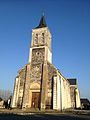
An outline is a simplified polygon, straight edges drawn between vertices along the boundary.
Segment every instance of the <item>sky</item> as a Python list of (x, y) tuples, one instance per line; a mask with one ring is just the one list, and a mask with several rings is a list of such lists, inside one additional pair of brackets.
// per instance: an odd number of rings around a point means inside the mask
[(18, 73), (18, 72), (24, 65), (28, 63), (29, 51), (31, 40), (32, 29), (38, 26), (41, 17), (43, 12), (44, 12), (47, 25), (52, 35), (52, 47), (53, 59), (53, 63), (61, 72), (66, 78), (77, 78), (78, 82), (78, 86), (80, 91), (80, 96), (84, 98), (89, 98), (90, 100), (90, 0), (35, 0), (0, 0), (0, 89), (10, 90), (13, 91), (14, 83), (15, 78)]

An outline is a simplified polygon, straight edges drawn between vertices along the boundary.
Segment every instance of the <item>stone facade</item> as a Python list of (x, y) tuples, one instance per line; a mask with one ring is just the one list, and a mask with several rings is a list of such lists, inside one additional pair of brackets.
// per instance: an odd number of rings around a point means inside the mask
[(32, 41), (30, 49), (29, 61), (27, 65), (18, 72), (18, 75), (15, 80), (13, 95), (12, 102), (12, 108), (16, 107), (25, 108), (37, 108), (41, 110), (50, 109), (61, 110), (65, 109), (70, 108), (73, 106), (72, 103), (77, 104), (77, 107), (80, 107), (80, 105), (76, 102), (80, 100), (79, 95), (78, 88), (77, 91), (78, 97), (74, 97), (77, 100), (75, 101), (71, 100), (74, 98), (72, 97), (74, 94), (73, 89), (69, 82), (60, 72), (52, 63), (52, 56), (51, 41), (52, 39), (51, 34), (45, 22), (44, 16), (42, 16), (39, 26), (32, 30)]
[(81, 106), (80, 99), (80, 95), (77, 85), (70, 85), (70, 89), (71, 101), (71, 107), (73, 108), (77, 108)]
[(80, 94), (77, 83), (77, 79), (73, 78), (74, 79), (66, 79), (69, 81), (70, 85), (70, 89), (71, 103), (71, 108), (75, 109), (73, 108), (79, 108), (81, 106), (80, 99)]

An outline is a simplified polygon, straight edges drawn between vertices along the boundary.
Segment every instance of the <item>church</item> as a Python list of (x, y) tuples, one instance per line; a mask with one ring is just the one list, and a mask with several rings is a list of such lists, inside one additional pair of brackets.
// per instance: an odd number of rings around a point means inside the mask
[(12, 108), (19, 108), (26, 109), (37, 108), (40, 110), (50, 109), (57, 110), (62, 110), (70, 108), (79, 108), (81, 104), (80, 103), (80, 95), (77, 83), (77, 79), (75, 78), (71, 78), (69, 79), (64, 77), (60, 71), (52, 64), (52, 45), (51, 47), (52, 40), (52, 36), (50, 32), (46, 23), (44, 15), (42, 15), (39, 25), (33, 29), (32, 30), (32, 37), (29, 55), (29, 59), (27, 64), (21, 69), (19, 71), (15, 79), (14, 87), (11, 105)]

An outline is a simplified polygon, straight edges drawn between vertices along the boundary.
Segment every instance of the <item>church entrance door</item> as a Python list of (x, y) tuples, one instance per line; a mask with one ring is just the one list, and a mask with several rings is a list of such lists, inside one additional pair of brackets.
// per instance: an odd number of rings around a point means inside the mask
[(40, 106), (40, 92), (32, 92), (32, 106), (31, 104), (32, 108), (39, 108)]

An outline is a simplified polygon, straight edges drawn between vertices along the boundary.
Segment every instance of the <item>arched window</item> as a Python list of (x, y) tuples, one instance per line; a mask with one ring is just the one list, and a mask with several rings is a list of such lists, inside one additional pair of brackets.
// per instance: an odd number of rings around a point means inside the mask
[(36, 46), (38, 43), (38, 34), (35, 34), (35, 38), (34, 43)]
[(46, 34), (42, 33), (42, 43), (46, 42), (45, 41), (45, 35)]

